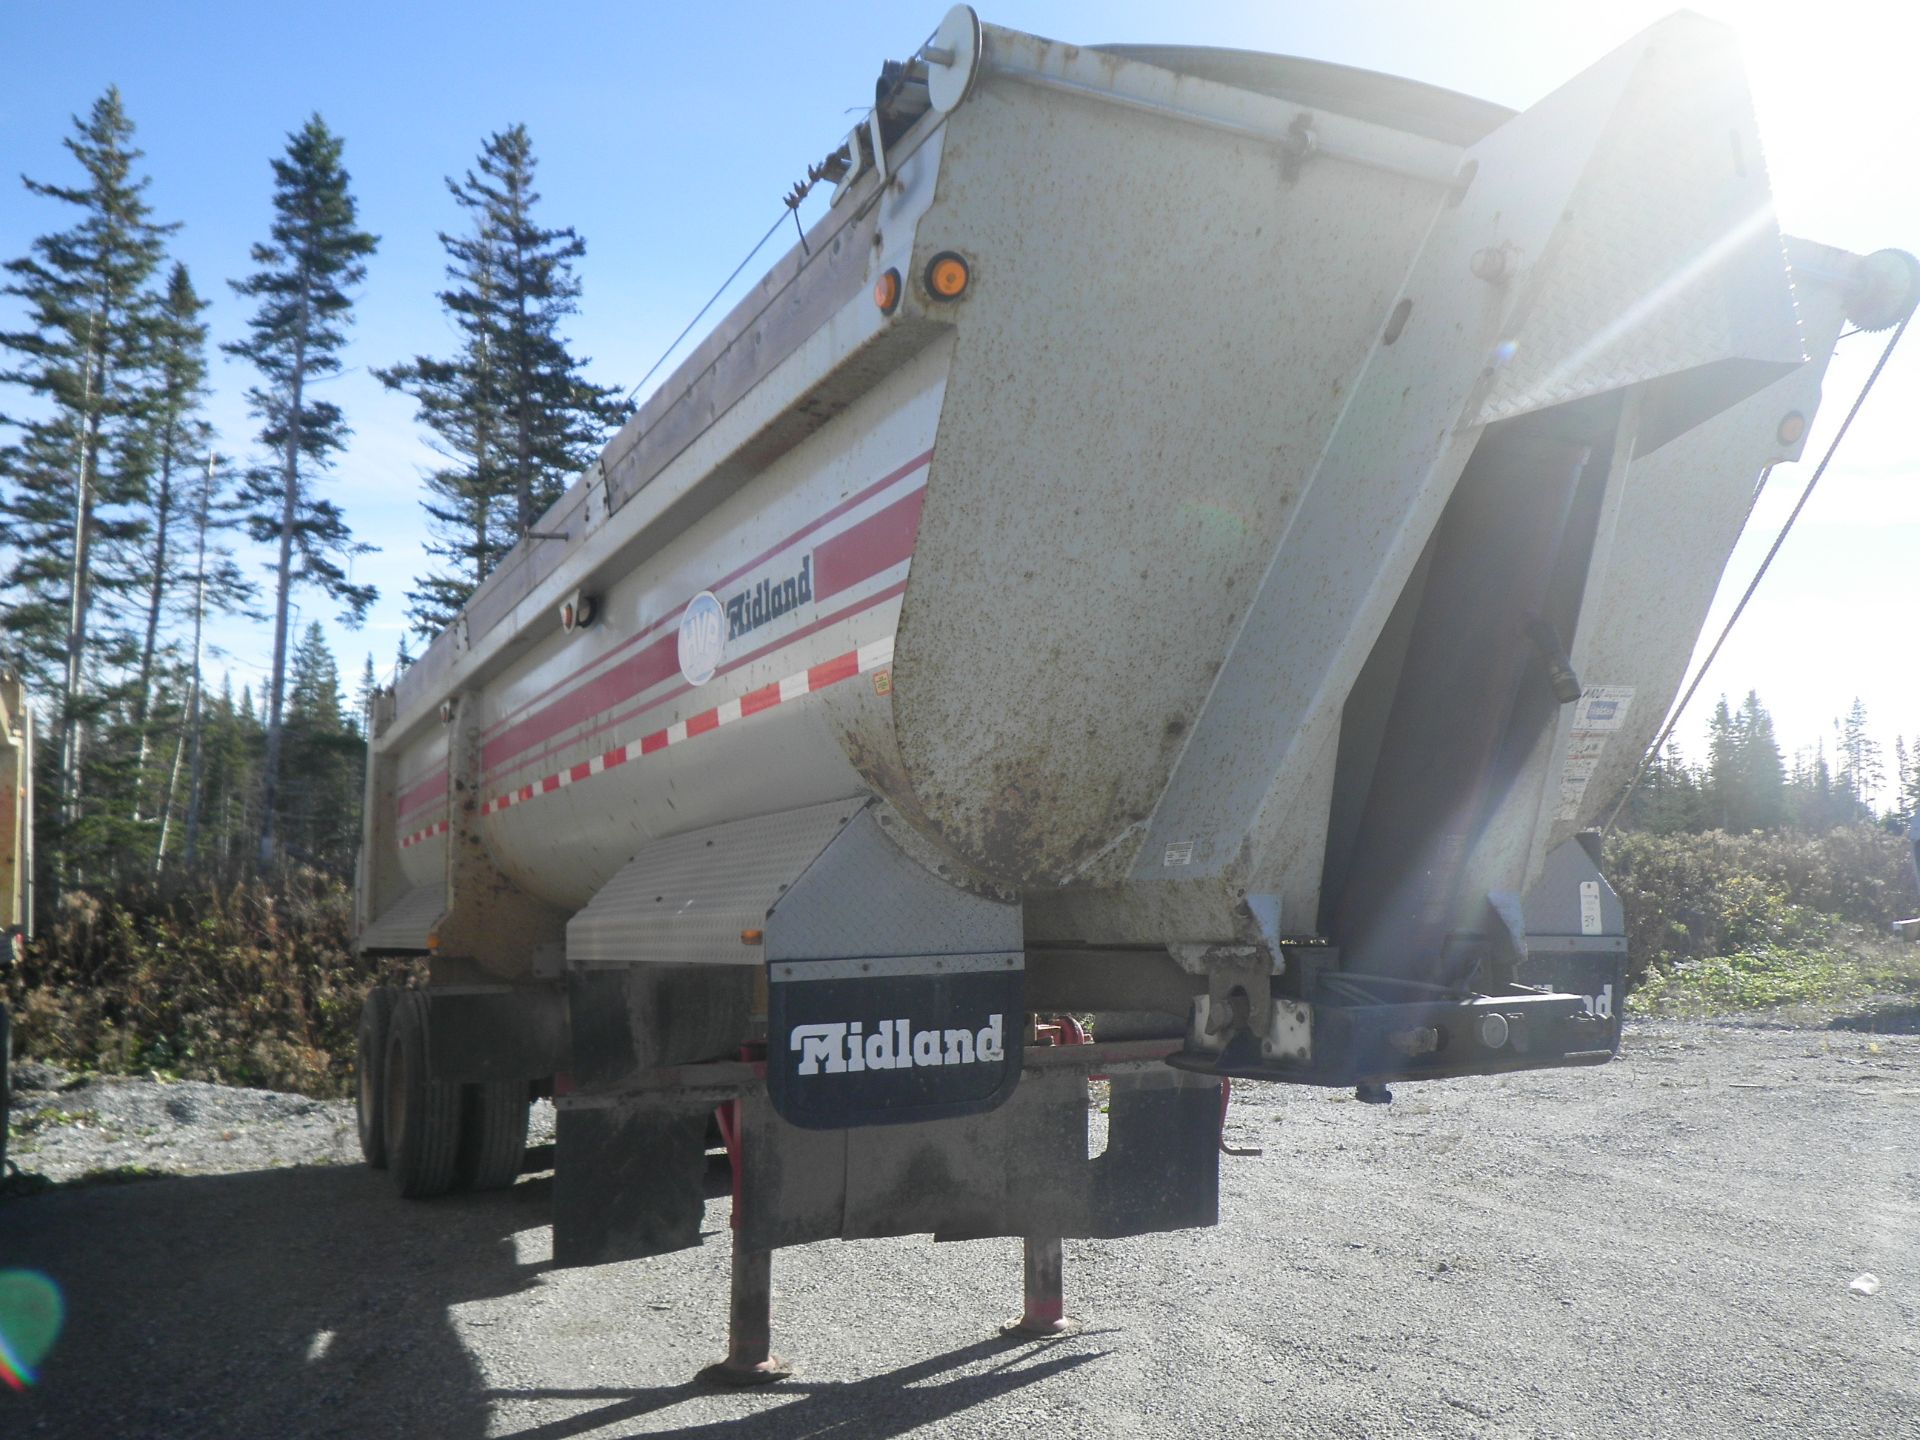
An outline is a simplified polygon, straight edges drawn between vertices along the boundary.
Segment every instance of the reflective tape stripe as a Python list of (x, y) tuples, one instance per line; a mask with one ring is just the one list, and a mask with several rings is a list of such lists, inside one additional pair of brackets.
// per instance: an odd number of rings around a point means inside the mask
[[(884, 668), (893, 662), (894, 638), (889, 636), (790, 675), (628, 743), (497, 796), (482, 804), (481, 815), (488, 815), (626, 764), (630, 759), (648, 755), (863, 674)], [(437, 828), (403, 841), (403, 846), (448, 829), (444, 821)], [(959, 957), (935, 957), (950, 961)]]
[(433, 825), (428, 826), (403, 838), (400, 843), (402, 848), (409, 848), (446, 833), (449, 828), (449, 822), (443, 820)]

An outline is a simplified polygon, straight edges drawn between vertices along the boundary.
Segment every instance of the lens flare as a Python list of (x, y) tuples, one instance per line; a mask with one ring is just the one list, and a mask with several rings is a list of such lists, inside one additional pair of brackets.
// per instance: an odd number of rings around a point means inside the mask
[(0, 1271), (0, 1383), (19, 1393), (37, 1382), (37, 1367), (54, 1345), (64, 1321), (64, 1302), (58, 1285), (43, 1274), (21, 1270)]

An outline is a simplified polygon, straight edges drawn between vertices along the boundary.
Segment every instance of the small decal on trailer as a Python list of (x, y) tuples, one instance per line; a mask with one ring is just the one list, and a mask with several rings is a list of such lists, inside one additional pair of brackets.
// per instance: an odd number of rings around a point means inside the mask
[(680, 620), (678, 636), (678, 662), (683, 675), (689, 684), (698, 687), (711, 680), (723, 658), (727, 635), (727, 619), (725, 610), (718, 598), (710, 591), (702, 591), (689, 602)]
[(1185, 866), (1193, 864), (1196, 841), (1190, 840), (1168, 843), (1163, 854), (1163, 867)]
[(1580, 882), (1580, 910), (1582, 935), (1596, 935), (1602, 933), (1602, 918), (1599, 881), (1589, 880)]
[(1610, 736), (1623, 726), (1634, 694), (1634, 686), (1587, 686), (1576, 703), (1569, 743), (1561, 771), (1558, 804), (1554, 817), (1558, 821), (1578, 820), (1588, 788)]
[(892, 687), (890, 670), (885, 670), (874, 673), (872, 680), (874, 691), (877, 696), (885, 696), (890, 694)]
[(1596, 686), (1585, 687), (1576, 705), (1573, 727), (1574, 732), (1611, 732), (1619, 729), (1624, 722), (1634, 694), (1634, 686)]

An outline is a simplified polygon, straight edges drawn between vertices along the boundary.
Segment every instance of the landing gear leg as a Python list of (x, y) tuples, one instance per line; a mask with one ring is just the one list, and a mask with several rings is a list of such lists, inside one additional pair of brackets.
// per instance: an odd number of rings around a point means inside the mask
[(1001, 1335), (1017, 1340), (1066, 1336), (1078, 1333), (1082, 1325), (1064, 1315), (1063, 1247), (1060, 1238), (1040, 1239), (1030, 1237), (1024, 1240), (1024, 1305), (1022, 1314), (1002, 1327)]
[(751, 1250), (742, 1245), (736, 1236), (733, 1247), (729, 1323), (729, 1354), (725, 1360), (702, 1371), (699, 1379), (735, 1387), (764, 1384), (790, 1376), (791, 1368), (771, 1353), (770, 1322), (771, 1250)]

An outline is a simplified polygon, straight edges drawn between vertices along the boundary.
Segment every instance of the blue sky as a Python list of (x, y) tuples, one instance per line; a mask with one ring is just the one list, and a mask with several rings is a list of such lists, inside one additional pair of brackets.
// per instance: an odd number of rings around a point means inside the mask
[[(526, 4), (63, 4), (11, 0), (0, 8), (0, 256), (15, 256), (61, 217), (17, 188), (16, 175), (65, 181), (67, 119), (116, 82), (139, 129), (158, 215), (185, 223), (174, 245), (206, 295), (216, 341), (238, 337), (247, 311), (226, 289), (268, 223), (269, 159), (313, 109), (342, 134), (365, 225), (381, 236), (336, 397), (358, 433), (328, 485), (361, 538), (380, 547), (358, 570), (384, 592), (364, 631), (344, 632), (312, 595), (304, 612), (325, 619), (349, 679), (370, 650), (385, 669), (403, 627), (404, 589), (420, 567), (417, 475), (428, 459), (405, 398), (386, 394), (366, 370), (452, 343), (435, 300), (444, 261), (434, 234), (456, 220), (441, 178), (469, 166), (485, 133), (523, 121), (534, 138), (548, 223), (574, 225), (588, 240), (584, 304), (570, 334), (602, 382), (633, 385), (779, 211), (782, 191), (837, 142), (868, 101), (880, 61), (905, 55), (936, 23), (945, 5)], [(1814, 742), (1859, 694), (1890, 751), (1894, 732), (1920, 737), (1920, 670), (1914, 633), (1920, 577), (1920, 340), (1897, 359), (1715, 670), (1681, 733), (1692, 739), (1714, 696), (1759, 688), (1789, 749)], [(1849, 0), (1814, 6), (1730, 1), (1699, 6), (1742, 31), (1783, 228), (1854, 249), (1920, 248), (1920, 191), (1910, 153), (1920, 126), (1920, 91), (1909, 74), (1920, 24), (1905, 7)], [(992, 22), (1081, 42), (1161, 41), (1289, 52), (1407, 75), (1521, 107), (1673, 7), (1639, 0), (1593, 5), (1429, 0), (1192, 4), (1013, 0), (981, 11)], [(1805, 478), (1802, 467), (1778, 471), (1729, 570), (1730, 605)], [(245, 369), (224, 359), (215, 363), (213, 415), (227, 452), (244, 453), (253, 431), (244, 409)], [(1816, 454), (1879, 348), (1874, 336), (1844, 344), (1812, 443)], [(225, 626), (216, 635), (238, 680), (265, 668), (270, 641), (266, 627)]]

